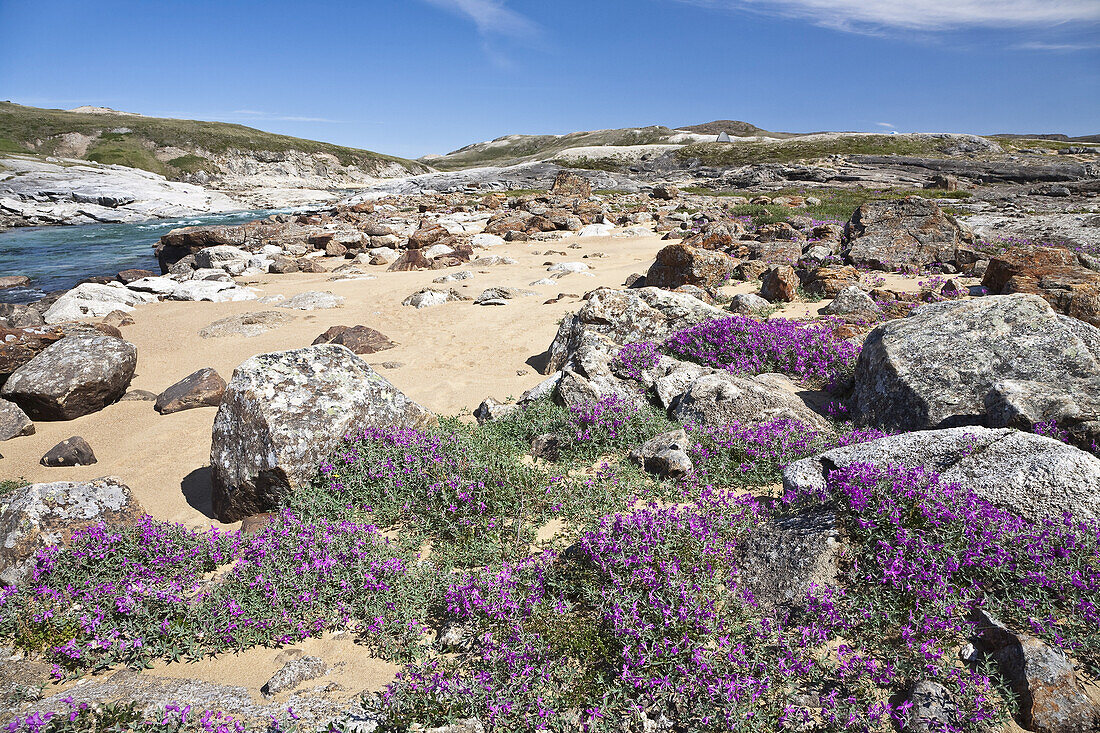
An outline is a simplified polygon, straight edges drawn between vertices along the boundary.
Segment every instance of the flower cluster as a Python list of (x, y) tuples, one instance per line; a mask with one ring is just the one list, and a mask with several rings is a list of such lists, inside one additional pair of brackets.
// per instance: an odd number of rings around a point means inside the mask
[(621, 347), (613, 360), (613, 368), (617, 373), (634, 380), (641, 381), (643, 374), (652, 369), (658, 364), (660, 357), (657, 344), (650, 342), (636, 342)]

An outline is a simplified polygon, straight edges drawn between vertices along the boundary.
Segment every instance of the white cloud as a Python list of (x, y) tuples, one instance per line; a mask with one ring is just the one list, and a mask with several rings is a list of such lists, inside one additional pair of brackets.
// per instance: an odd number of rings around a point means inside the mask
[(925, 31), (948, 30), (967, 27), (1020, 28), (1046, 27), (1074, 23), (1100, 23), (1100, 3), (1096, 0), (677, 0), (688, 4), (719, 9), (749, 10), (807, 19), (820, 25), (854, 31), (866, 31), (880, 29), (899, 29)]
[(890, 129), (894, 129), (895, 127), (896, 126), (891, 123), (887, 122), (877, 122), (876, 125), (881, 127)]
[(1044, 51), (1051, 52), (1069, 52), (1093, 50), (1100, 48), (1100, 44), (1053, 43), (1035, 41), (1018, 44), (1012, 48), (1019, 50)]
[(467, 17), (474, 22), (480, 34), (485, 35), (494, 34), (512, 36), (532, 35), (537, 29), (536, 23), (506, 6), (504, 0), (423, 0), (427, 3), (450, 12)]

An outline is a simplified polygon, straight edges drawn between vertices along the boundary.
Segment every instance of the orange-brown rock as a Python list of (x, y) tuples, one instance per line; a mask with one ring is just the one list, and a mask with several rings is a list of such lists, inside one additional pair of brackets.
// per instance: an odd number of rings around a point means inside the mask
[(687, 285), (702, 287), (717, 287), (725, 284), (732, 276), (738, 262), (722, 252), (712, 251), (691, 246), (685, 243), (675, 243), (664, 247), (657, 255), (655, 263), (651, 266), (646, 276), (646, 286), (674, 289)]
[(991, 258), (981, 284), (994, 294), (1032, 293), (1041, 296), (1058, 312), (1100, 327), (1100, 274), (1081, 265), (1073, 252), (1067, 249), (1036, 246), (1020, 246)]

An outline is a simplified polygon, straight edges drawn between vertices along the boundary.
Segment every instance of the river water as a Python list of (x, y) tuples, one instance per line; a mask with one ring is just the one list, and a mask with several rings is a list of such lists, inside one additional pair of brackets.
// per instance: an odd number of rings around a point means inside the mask
[(31, 287), (0, 290), (0, 302), (22, 303), (34, 301), (51, 291), (69, 289), (87, 277), (101, 275), (113, 275), (121, 270), (135, 268), (160, 272), (152, 249), (160, 236), (178, 227), (208, 224), (238, 224), (267, 216), (271, 211), (243, 211), (164, 220), (156, 220), (133, 223), (18, 228), (0, 231), (0, 275), (25, 275), (32, 279)]

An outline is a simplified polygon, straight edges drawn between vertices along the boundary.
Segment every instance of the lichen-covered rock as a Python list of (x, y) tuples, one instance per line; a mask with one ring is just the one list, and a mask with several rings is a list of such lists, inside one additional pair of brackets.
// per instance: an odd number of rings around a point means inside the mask
[(807, 513), (770, 520), (748, 533), (740, 547), (738, 590), (746, 594), (746, 599), (766, 611), (788, 606), (802, 606), (812, 586), (821, 590), (836, 586), (839, 568), (840, 538), (835, 515), (830, 511), (818, 509)]
[(212, 368), (202, 368), (169, 387), (157, 397), (154, 408), (158, 413), (169, 414), (194, 408), (219, 405), (226, 387), (224, 379)]
[(47, 324), (53, 324), (93, 317), (101, 318), (117, 310), (131, 312), (135, 306), (145, 303), (155, 302), (158, 298), (154, 294), (134, 291), (119, 283), (106, 284), (92, 283), (83, 283), (59, 297), (42, 316)]
[(361, 325), (351, 327), (345, 326), (333, 326), (315, 339), (312, 345), (318, 345), (327, 343), (345, 346), (358, 355), (371, 354), (394, 348), (398, 345), (377, 330)]
[(51, 420), (69, 420), (97, 411), (119, 399), (125, 392), (135, 372), (137, 361), (136, 347), (126, 341), (96, 333), (81, 333), (68, 336), (51, 345), (13, 373), (0, 391), (3, 397), (19, 405), (32, 419)]
[(954, 218), (944, 213), (935, 202), (917, 196), (899, 200), (868, 201), (857, 209), (846, 226), (847, 258), (858, 268), (892, 271), (899, 269), (922, 269), (932, 264), (954, 262), (959, 245), (973, 242), (973, 235), (958, 224)]
[(1065, 511), (1079, 519), (1100, 519), (1100, 459), (1082, 450), (1046, 437), (1004, 428), (960, 427), (948, 429), (911, 432), (839, 448), (790, 464), (783, 472), (784, 487), (825, 489), (828, 472), (856, 464), (897, 465), (911, 468), (922, 467), (939, 474), (945, 482), (957, 482), (994, 504), (1030, 518), (1060, 521)]
[(277, 307), (306, 311), (336, 308), (344, 305), (345, 298), (326, 291), (308, 291), (296, 295), (279, 304)]
[(981, 283), (993, 294), (1031, 293), (1040, 295), (1058, 312), (1100, 327), (1100, 273), (1081, 265), (1078, 256), (1068, 249), (1036, 246), (1024, 246), (1013, 248), (990, 259)]
[(653, 287), (675, 289), (685, 285), (692, 285), (706, 288), (723, 286), (732, 276), (738, 262), (723, 252), (703, 249), (676, 242), (665, 247), (658, 252), (655, 261), (646, 274), (646, 284)]
[(34, 434), (35, 430), (34, 424), (26, 414), (14, 403), (4, 399), (0, 399), (0, 441), (5, 441), (17, 437), (25, 436)]
[(764, 374), (753, 376), (738, 376), (722, 370), (710, 370), (693, 381), (682, 394), (672, 400), (669, 412), (680, 423), (689, 423), (699, 426), (720, 426), (738, 423), (743, 425), (779, 419), (797, 420), (812, 427), (825, 431), (830, 431), (827, 421), (811, 409), (797, 395), (797, 388), (787, 377), (777, 374)]
[(719, 308), (707, 304), (692, 296), (652, 287), (625, 290), (599, 289), (588, 294), (584, 305), (575, 315), (564, 318), (549, 351), (549, 357), (543, 371), (546, 375), (560, 370), (577, 347), (584, 333), (594, 333), (606, 336), (618, 345), (643, 340), (659, 341), (674, 333), (707, 320), (728, 318), (729, 314)]
[(58, 326), (37, 326), (25, 328), (0, 328), (0, 385), (13, 372), (49, 346), (65, 336), (65, 330)]
[(773, 307), (771, 303), (753, 292), (734, 295), (729, 305), (729, 310), (734, 313), (749, 315), (770, 311)]
[(990, 613), (979, 610), (974, 615), (976, 629), (975, 646), (995, 660), (1016, 694), (1020, 707), (1020, 723), (1025, 729), (1042, 733), (1077, 733), (1097, 730), (1100, 725), (1100, 704), (1090, 698), (1078, 683), (1074, 668), (1063, 652), (1030, 635), (1014, 633)]
[(903, 729), (908, 733), (930, 733), (957, 728), (960, 723), (959, 712), (948, 691), (942, 684), (929, 680), (921, 680), (914, 685), (906, 698), (911, 705), (903, 718)]
[(874, 317), (883, 314), (880, 308), (869, 295), (857, 286), (852, 285), (839, 292), (831, 302), (821, 311), (828, 315), (851, 315), (867, 317)]
[(565, 170), (558, 171), (558, 173), (551, 188), (551, 194), (557, 196), (586, 199), (591, 196), (591, 186), (587, 179), (575, 173)]
[(1011, 426), (1032, 429), (1036, 423), (1054, 421), (1073, 436), (1076, 443), (1086, 445), (1100, 437), (1100, 331), (1087, 323), (1056, 314), (1044, 300), (1034, 295), (1009, 295), (924, 305), (907, 317), (878, 326), (867, 338), (856, 366), (852, 412), (857, 421), (898, 431), (969, 425)]
[(694, 466), (687, 452), (692, 444), (685, 430), (681, 429), (656, 435), (630, 452), (630, 460), (647, 472), (654, 474), (661, 478), (678, 478), (692, 473)]
[(350, 432), (370, 427), (422, 427), (436, 422), (433, 414), (409, 399), (343, 345), (320, 345), (289, 351), (257, 355), (241, 364), (234, 373), (214, 421), (211, 454), (214, 511), (222, 521), (235, 521), (249, 515), (274, 510), (286, 493), (312, 479), (321, 460)]
[(0, 498), (0, 565), (0, 581), (9, 585), (18, 584), (33, 566), (35, 554), (42, 548), (66, 543), (74, 531), (101, 522), (114, 526), (133, 524), (145, 513), (128, 488), (116, 477), (106, 477), (86, 482), (62, 482), (33, 484), (16, 490)]
[(792, 267), (788, 265), (779, 265), (767, 271), (764, 275), (759, 296), (771, 302), (792, 302), (798, 299), (798, 289), (800, 285), (800, 280)]

